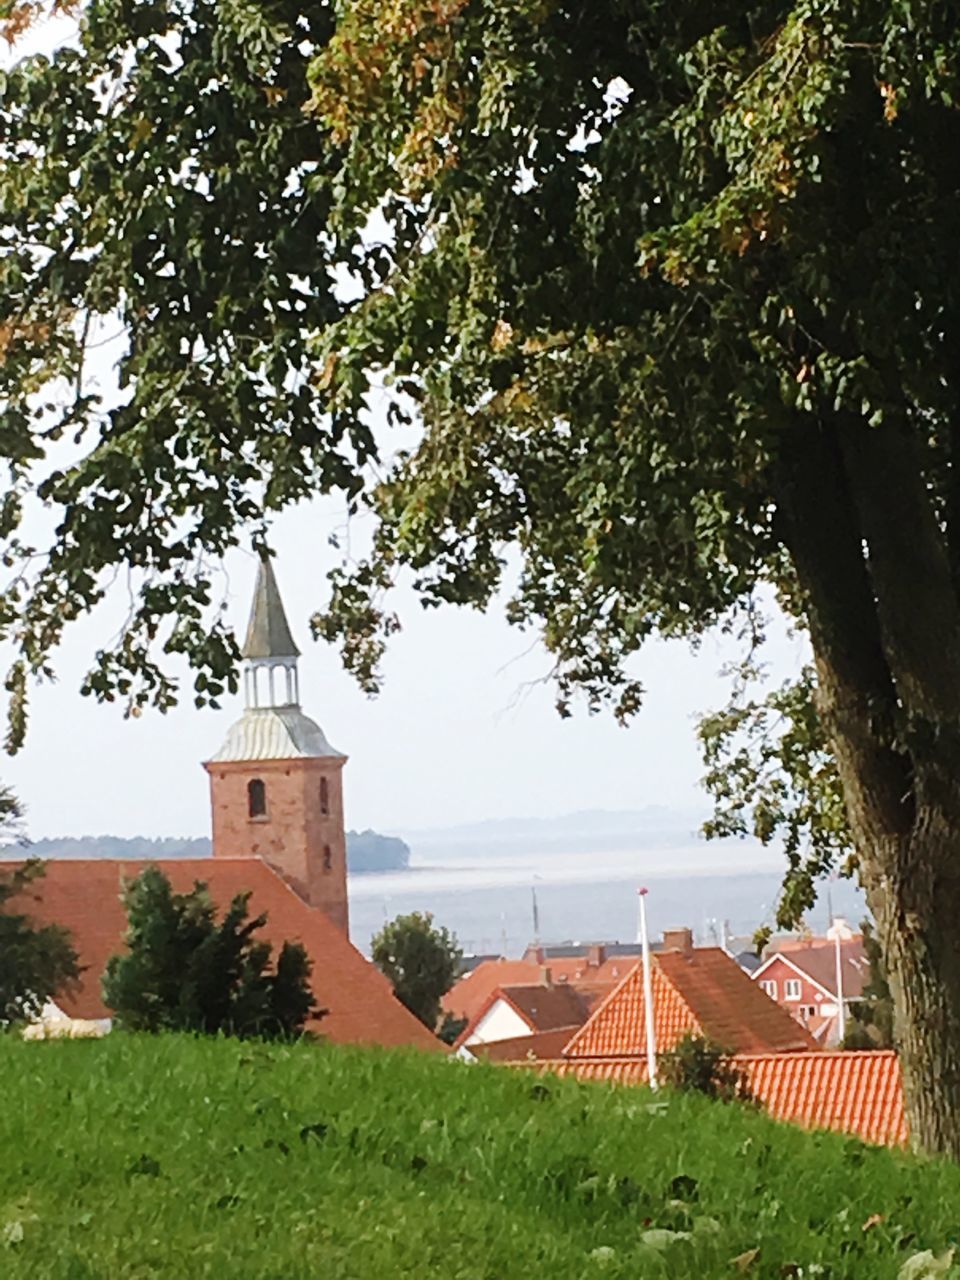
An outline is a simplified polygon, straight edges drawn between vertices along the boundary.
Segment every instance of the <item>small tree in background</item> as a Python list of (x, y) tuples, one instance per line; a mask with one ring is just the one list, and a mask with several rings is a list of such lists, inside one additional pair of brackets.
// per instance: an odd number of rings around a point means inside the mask
[(0, 868), (0, 1025), (29, 1019), (38, 1015), (45, 1001), (65, 990), (80, 974), (78, 958), (66, 929), (58, 925), (35, 925), (26, 913), (10, 909), (9, 904), (45, 873), (41, 860), (32, 858), (8, 869)]
[(236, 895), (219, 924), (206, 886), (198, 881), (189, 893), (175, 895), (165, 874), (157, 866), (149, 866), (125, 889), (124, 902), (128, 917), (127, 952), (110, 958), (103, 980), (104, 999), (122, 1028), (139, 1031), (177, 1030), (272, 1038), (300, 1035), (308, 1017), (319, 1018), (326, 1012), (316, 1009), (310, 987), (311, 962), (301, 944), (285, 942), (271, 971), (271, 945), (253, 937), (266, 921), (265, 914), (248, 920), (249, 893)]
[[(405, 1006), (434, 1032), (440, 1018), (442, 996), (451, 988), (459, 973), (463, 954), (455, 935), (445, 928), (434, 926), (431, 913), (414, 913), (395, 917), (372, 940), (372, 959), (392, 984), (397, 996)], [(448, 1041), (456, 1036), (452, 1019), (446, 1019), (443, 1027), (444, 1039)]]
[(687, 1033), (671, 1050), (662, 1054), (659, 1061), (664, 1082), (681, 1091), (698, 1092), (712, 1098), (724, 1101), (738, 1100), (750, 1101), (750, 1094), (746, 1078), (732, 1063), (729, 1051), (702, 1037)]
[(869, 921), (864, 921), (861, 926), (865, 953), (869, 966), (869, 979), (864, 985), (861, 999), (850, 1004), (850, 1019), (843, 1043), (843, 1048), (859, 1050), (890, 1048), (894, 1046), (893, 1027), (893, 1003), (882, 955), (873, 927)]

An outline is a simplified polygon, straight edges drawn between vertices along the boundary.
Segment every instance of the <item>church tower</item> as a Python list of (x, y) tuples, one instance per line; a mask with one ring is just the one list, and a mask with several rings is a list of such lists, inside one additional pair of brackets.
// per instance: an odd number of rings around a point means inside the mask
[(205, 766), (211, 780), (213, 857), (259, 856), (272, 865), (308, 903), (323, 910), (346, 935), (348, 928), (345, 836), (342, 797), (342, 770), (347, 758), (330, 746), (319, 726), (301, 712), (297, 663), (299, 652), (292, 638), (271, 563), (266, 557), (260, 563), (248, 629), (242, 651), (246, 710), (231, 728), (221, 749)]

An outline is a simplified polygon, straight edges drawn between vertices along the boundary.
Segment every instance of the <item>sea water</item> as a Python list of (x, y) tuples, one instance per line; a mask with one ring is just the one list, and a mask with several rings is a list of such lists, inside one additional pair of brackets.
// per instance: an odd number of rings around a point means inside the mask
[[(689, 926), (701, 945), (719, 944), (724, 936), (750, 936), (759, 925), (773, 923), (784, 867), (782, 856), (750, 845), (723, 843), (596, 853), (556, 851), (471, 854), (433, 849), (414, 853), (409, 870), (350, 877), (350, 917), (352, 941), (366, 953), (372, 936), (390, 918), (413, 911), (430, 912), (436, 923), (452, 929), (466, 953), (520, 955), (535, 936), (545, 943), (567, 941), (635, 941), (637, 926), (637, 887), (647, 887), (647, 916), (652, 939), (666, 928)], [(806, 922), (814, 932), (823, 933), (832, 915), (841, 915), (857, 926), (866, 912), (863, 894), (851, 881), (826, 881)]]

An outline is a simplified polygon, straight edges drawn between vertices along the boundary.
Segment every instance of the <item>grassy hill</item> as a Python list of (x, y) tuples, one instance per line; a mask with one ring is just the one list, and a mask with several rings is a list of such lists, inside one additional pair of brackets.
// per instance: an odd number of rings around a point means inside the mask
[(808, 1135), (746, 1110), (690, 1098), (536, 1078), (526, 1073), (403, 1054), (310, 1046), (272, 1047), (171, 1037), (153, 1039), (114, 1035), (101, 1042), (27, 1044), (0, 1035), (0, 1275), (10, 1280), (132, 1280), (226, 1276), (230, 1280), (393, 1280), (397, 1277), (443, 1277), (447, 1280), (558, 1280), (717, 1277), (894, 1278), (913, 1254), (945, 1250), (960, 1231), (960, 1169), (869, 1148), (837, 1135)]

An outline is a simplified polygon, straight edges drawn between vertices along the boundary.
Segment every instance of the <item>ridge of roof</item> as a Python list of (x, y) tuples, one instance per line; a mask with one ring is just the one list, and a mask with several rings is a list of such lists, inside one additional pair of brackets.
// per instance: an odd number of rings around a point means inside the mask
[[(735, 1052), (806, 1050), (818, 1048), (812, 1035), (764, 992), (721, 948), (696, 948), (689, 951), (665, 950), (652, 955), (651, 980), (657, 1050), (671, 1050), (686, 1033), (702, 1035)], [(644, 1052), (646, 1044), (642, 966), (638, 965), (597, 1007), (564, 1051), (566, 1057), (612, 1057)]]
[(301, 654), (292, 637), (271, 561), (265, 554), (260, 560), (246, 636), (241, 652), (242, 658), (246, 660), (277, 658), (296, 658)]

